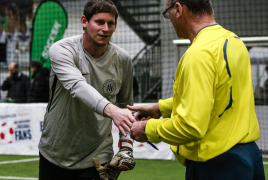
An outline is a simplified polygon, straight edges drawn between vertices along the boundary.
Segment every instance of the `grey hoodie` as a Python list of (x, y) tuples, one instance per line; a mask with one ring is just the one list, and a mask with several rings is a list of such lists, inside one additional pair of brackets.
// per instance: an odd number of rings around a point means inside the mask
[(103, 110), (108, 103), (117, 103), (119, 107), (126, 107), (126, 105), (133, 105), (133, 94), (132, 90), (133, 84), (133, 71), (131, 59), (127, 52), (121, 48), (110, 42), (108, 47), (104, 55), (98, 59), (94, 59), (91, 55), (86, 52), (83, 47), (83, 35), (77, 36), (63, 39), (53, 44), (49, 50), (49, 54), (51, 61), (50, 86), (50, 100), (52, 95), (53, 83), (57, 78), (55, 85), (55, 89), (52, 101), (48, 103), (47, 111), (44, 117), (44, 121), (42, 134), (39, 145), (40, 152), (47, 160), (60, 167), (70, 169), (81, 169), (94, 166), (92, 158), (96, 157), (103, 163), (110, 161), (113, 155), (113, 149), (112, 145), (113, 141), (111, 133), (112, 119), (103, 116)]

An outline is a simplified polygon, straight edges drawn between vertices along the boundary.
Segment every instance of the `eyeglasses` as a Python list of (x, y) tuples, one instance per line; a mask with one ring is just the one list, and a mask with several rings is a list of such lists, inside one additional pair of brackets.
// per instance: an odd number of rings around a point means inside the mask
[[(169, 14), (169, 10), (175, 6), (175, 4), (179, 1), (177, 1), (174, 3), (161, 14), (167, 19), (170, 19)], [(185, 4), (185, 2), (178, 2), (181, 4)]]

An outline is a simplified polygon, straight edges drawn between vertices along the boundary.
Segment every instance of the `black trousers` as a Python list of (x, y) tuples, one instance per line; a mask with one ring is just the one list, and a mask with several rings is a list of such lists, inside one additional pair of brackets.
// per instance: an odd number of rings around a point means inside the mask
[(186, 167), (186, 180), (265, 180), (265, 177), (262, 157), (262, 153), (255, 142), (250, 142), (252, 143), (240, 144), (236, 145), (228, 151), (220, 155), (205, 162), (198, 162), (187, 160)]
[(65, 169), (57, 166), (50, 162), (40, 153), (39, 154), (40, 158), (39, 165), (39, 180), (100, 180), (100, 176), (95, 167), (88, 168), (84, 169), (74, 170)]

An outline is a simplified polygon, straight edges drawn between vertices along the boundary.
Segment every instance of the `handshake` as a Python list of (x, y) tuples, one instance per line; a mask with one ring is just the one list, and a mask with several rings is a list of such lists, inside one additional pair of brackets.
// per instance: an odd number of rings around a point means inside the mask
[(117, 179), (122, 171), (126, 171), (131, 170), (135, 167), (135, 161), (133, 157), (133, 145), (131, 141), (123, 140), (121, 141), (120, 142), (120, 148), (118, 153), (113, 157), (111, 161), (103, 166), (100, 164), (98, 159), (97, 158), (93, 158), (93, 161), (97, 171), (98, 171), (101, 180), (117, 180)]
[[(158, 103), (153, 104), (140, 106), (127, 106), (128, 109), (121, 109), (117, 107), (112, 104), (108, 104), (105, 108), (103, 113), (105, 117), (110, 117), (123, 135), (127, 137), (127, 133), (125, 131), (129, 132), (131, 138), (140, 142), (147, 142), (148, 140), (146, 135), (144, 131), (148, 119), (153, 118), (160, 118), (161, 114)], [(120, 148), (118, 153), (113, 157), (111, 161), (103, 166), (100, 164), (97, 158), (93, 158), (94, 165), (99, 173), (101, 180), (111, 180), (109, 179), (115, 180), (120, 176), (121, 171), (125, 171), (132, 170), (135, 166), (135, 161), (133, 157), (133, 145), (131, 141), (123, 140), (120, 143)], [(137, 112), (134, 118), (133, 114), (134, 112)]]
[[(132, 138), (137, 141), (142, 142), (147, 142), (148, 140), (144, 132), (144, 129), (147, 122), (150, 118), (154, 118), (157, 119), (161, 117), (161, 114), (158, 103), (151, 104), (138, 106), (127, 106), (128, 109), (121, 109), (110, 103), (105, 108), (103, 113), (105, 117), (110, 117), (123, 135), (127, 137), (127, 133), (124, 131), (130, 132), (131, 138)], [(135, 112), (137, 112), (134, 118), (133, 114)], [(143, 117), (141, 120), (139, 116)]]

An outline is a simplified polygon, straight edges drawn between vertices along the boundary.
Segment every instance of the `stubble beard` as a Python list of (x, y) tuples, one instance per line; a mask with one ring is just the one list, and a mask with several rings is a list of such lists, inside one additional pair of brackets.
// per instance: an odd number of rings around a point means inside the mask
[(109, 42), (111, 38), (110, 36), (109, 41), (108, 39), (107, 43), (100, 43), (98, 42), (98, 38), (96, 37), (95, 39), (91, 36), (89, 34), (87, 35), (88, 37), (88, 41), (92, 43), (94, 46), (101, 47), (107, 46), (107, 45)]

